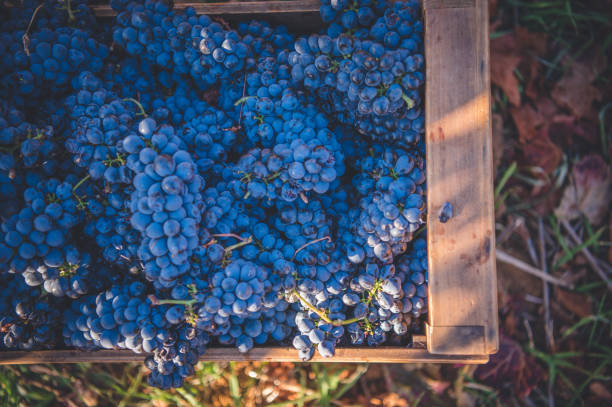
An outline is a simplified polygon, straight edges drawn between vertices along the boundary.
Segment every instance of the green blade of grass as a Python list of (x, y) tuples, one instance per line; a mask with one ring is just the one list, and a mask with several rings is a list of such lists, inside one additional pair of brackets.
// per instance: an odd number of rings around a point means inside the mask
[(235, 373), (235, 363), (230, 361), (230, 371), (229, 375), (228, 380), (230, 395), (233, 401), (235, 407), (241, 407), (241, 394), (239, 386), (239, 382), (238, 378)]
[(334, 400), (338, 400), (357, 383), (357, 382), (367, 371), (369, 367), (369, 364), (365, 364), (357, 369), (347, 380), (347, 382), (335, 392), (332, 398)]
[(553, 270), (558, 268), (572, 259), (583, 249), (591, 246), (598, 242), (599, 239), (605, 230), (605, 227), (602, 227), (585, 241), (581, 244), (565, 252), (563, 256), (553, 265)]
[(517, 163), (513, 162), (506, 170), (503, 175), (495, 189), (494, 194), (495, 199), (496, 201), (501, 191), (510, 178), (513, 176), (517, 169)]

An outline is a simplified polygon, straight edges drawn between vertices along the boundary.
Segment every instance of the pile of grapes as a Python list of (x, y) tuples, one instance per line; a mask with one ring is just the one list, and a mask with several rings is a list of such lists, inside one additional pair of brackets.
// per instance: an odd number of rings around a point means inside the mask
[(420, 328), (419, 317), (427, 312), (427, 253), (425, 239), (425, 193), (423, 93), (423, 30), (419, 1), (353, 0), (321, 0), (322, 32), (305, 36), (258, 20), (231, 25), (221, 18), (195, 14), (194, 9), (174, 10), (170, 0), (110, 0), (117, 17), (97, 20), (84, 0), (25, 0), (15, 7), (0, 6), (0, 349), (124, 349), (148, 354), (149, 384), (163, 388), (180, 387), (208, 346), (234, 346), (244, 353), (256, 346), (293, 346), (304, 361), (316, 353), (331, 358), (337, 346), (410, 346), (410, 335)]

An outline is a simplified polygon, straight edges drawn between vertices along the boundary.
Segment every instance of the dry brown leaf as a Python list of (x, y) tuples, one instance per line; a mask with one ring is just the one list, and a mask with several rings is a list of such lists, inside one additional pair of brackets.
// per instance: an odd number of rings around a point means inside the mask
[(532, 139), (536, 134), (538, 128), (544, 123), (541, 115), (532, 107), (528, 105), (523, 105), (519, 107), (510, 107), (510, 113), (516, 126), (519, 137), (519, 142), (524, 143)]
[(597, 112), (593, 105), (595, 101), (600, 101), (602, 98), (602, 91), (591, 83), (598, 74), (599, 69), (595, 68), (590, 64), (576, 62), (569, 67), (566, 74), (557, 83), (550, 93), (552, 97), (558, 105), (567, 109), (578, 118), (595, 118)]
[(533, 389), (536, 388), (539, 382), (545, 379), (545, 373), (541, 367), (537, 364), (533, 358), (524, 352), (520, 344), (502, 333), (500, 336), (500, 345), (498, 353), (491, 356), (490, 360), (487, 364), (478, 366), (474, 376), (480, 381), (494, 388), (500, 389), (511, 384), (513, 393), (520, 398), (528, 396)]
[(524, 52), (529, 54), (533, 56), (538, 55), (544, 55), (547, 50), (547, 35), (540, 33), (534, 33), (529, 31), (528, 29), (521, 26), (517, 26), (515, 30), (515, 34), (517, 45)]
[(519, 55), (499, 52), (492, 47), (490, 60), (491, 62), (491, 81), (503, 90), (511, 104), (516, 106), (520, 105), (521, 99), (520, 93), (518, 87), (518, 81), (513, 71), (518, 67), (522, 59)]
[(536, 132), (536, 136), (522, 146), (523, 154), (528, 165), (539, 167), (547, 174), (551, 174), (559, 165), (562, 159), (562, 152), (558, 146), (551, 141), (546, 131), (540, 130)]
[(612, 401), (612, 394), (604, 384), (603, 384), (599, 381), (593, 381), (589, 386), (589, 390), (596, 396), (601, 399)]
[(592, 311), (593, 307), (591, 298), (587, 295), (579, 293), (569, 291), (557, 288), (556, 293), (557, 300), (561, 303), (563, 307), (570, 311), (581, 318), (583, 318), (592, 315)]
[(600, 224), (609, 210), (612, 196), (610, 191), (612, 183), (610, 173), (610, 169), (602, 157), (596, 154), (592, 154), (585, 157), (573, 166), (572, 172), (570, 175), (570, 183), (565, 189), (560, 204), (555, 210), (555, 215), (560, 218), (568, 220), (572, 220), (579, 217), (583, 214), (586, 216), (590, 223), (596, 226)]
[[(562, 147), (575, 151), (581, 149), (589, 150), (600, 143), (599, 130), (595, 124), (591, 122), (578, 120), (573, 115), (557, 114), (552, 117), (552, 119), (549, 130), (550, 135), (552, 140), (561, 144)], [(584, 144), (585, 140), (588, 144)]]

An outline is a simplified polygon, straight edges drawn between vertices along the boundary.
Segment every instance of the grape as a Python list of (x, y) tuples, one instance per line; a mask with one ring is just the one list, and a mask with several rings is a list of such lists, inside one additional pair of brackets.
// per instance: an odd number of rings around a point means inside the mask
[(50, 349), (57, 346), (57, 332), (53, 327), (61, 323), (60, 303), (53, 297), (46, 297), (42, 300), (40, 288), (27, 285), (21, 275), (12, 275), (0, 275), (0, 281), (3, 287), (1, 294), (3, 300), (0, 305), (0, 349), (9, 349), (16, 348), (24, 350), (43, 349)]
[[(111, 0), (116, 18), (98, 22), (85, 1), (60, 2), (45, 0), (27, 31), (38, 2), (27, 0), (0, 16), (0, 89), (5, 97), (0, 102), (0, 263), (7, 265), (0, 271), (0, 349), (109, 349), (145, 353), (149, 384), (164, 389), (181, 386), (209, 346), (235, 346), (242, 354), (264, 346), (293, 346), (301, 360), (308, 361), (316, 354), (330, 359), (343, 346), (409, 346), (411, 333), (420, 332), (427, 309), (427, 248), (424, 236), (426, 197), (423, 90), (424, 81), (423, 32), (419, 1), (321, 0), (322, 32), (296, 36), (285, 27), (249, 19), (235, 25), (197, 13), (191, 8), (177, 10), (169, 0)], [(451, 219), (453, 208), (445, 204), (439, 218)]]

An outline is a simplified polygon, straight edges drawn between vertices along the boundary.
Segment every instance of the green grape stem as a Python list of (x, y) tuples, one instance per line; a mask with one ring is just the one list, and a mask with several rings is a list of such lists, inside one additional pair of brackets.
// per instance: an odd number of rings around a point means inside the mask
[(244, 103), (248, 100), (256, 97), (254, 96), (244, 96), (237, 100), (234, 104), (234, 106), (236, 106), (240, 105)]
[(72, 23), (75, 19), (75, 17), (71, 7), (71, 0), (65, 0), (66, 4), (67, 14), (68, 12), (69, 21)]
[(254, 237), (250, 236), (249, 237), (240, 242), (233, 245), (225, 248), (225, 253), (229, 253), (234, 250), (247, 245), (251, 244), (253, 242), (253, 238)]
[(335, 326), (339, 326), (348, 325), (352, 323), (358, 322), (364, 319), (366, 317), (357, 318), (353, 318), (345, 320), (331, 320), (324, 311), (319, 309), (309, 302), (303, 297), (299, 293), (295, 288), (292, 292), (301, 302), (302, 304), (315, 313), (325, 322)]
[(72, 191), (74, 192), (85, 182), (89, 179), (90, 179), (90, 175), (89, 174), (82, 179), (73, 187)]
[(408, 110), (412, 109), (415, 105), (415, 104), (414, 100), (407, 96), (406, 94), (402, 93), (402, 98), (406, 104)]
[(139, 101), (134, 98), (124, 98), (123, 101), (129, 101), (134, 103), (135, 104), (136, 104), (140, 111), (141, 112), (137, 114), (145, 117), (147, 117), (146, 111), (145, 110), (143, 106)]
[(150, 299), (153, 305), (183, 305), (187, 307), (189, 307), (196, 303), (196, 299), (186, 300), (179, 300), (165, 299), (161, 300), (154, 296), (155, 295), (150, 295), (148, 298)]

